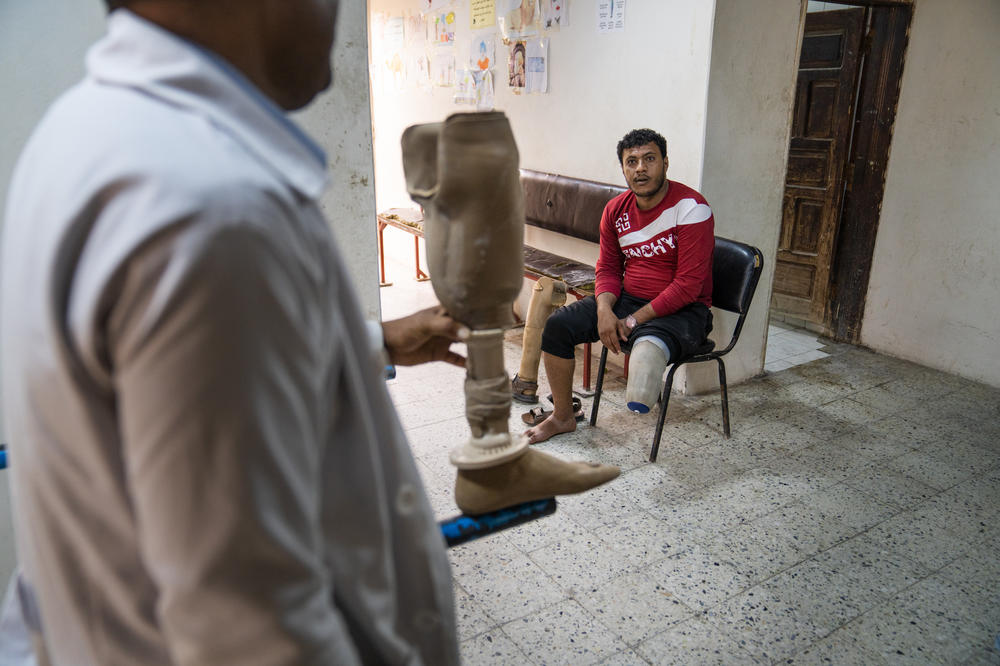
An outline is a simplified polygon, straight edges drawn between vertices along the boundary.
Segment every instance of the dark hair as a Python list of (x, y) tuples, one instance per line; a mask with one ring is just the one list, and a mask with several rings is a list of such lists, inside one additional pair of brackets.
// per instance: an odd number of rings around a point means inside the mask
[(620, 165), (624, 151), (628, 149), (645, 145), (649, 143), (654, 143), (659, 147), (662, 157), (666, 160), (666, 155), (667, 147), (665, 138), (657, 132), (647, 128), (635, 129), (627, 133), (617, 144), (617, 158)]
[(128, 0), (105, 0), (105, 3), (109, 12), (126, 5)]

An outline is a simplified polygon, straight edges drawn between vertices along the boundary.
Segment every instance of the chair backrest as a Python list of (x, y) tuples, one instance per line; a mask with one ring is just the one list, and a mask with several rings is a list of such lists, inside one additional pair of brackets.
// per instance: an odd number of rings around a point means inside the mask
[(716, 236), (713, 260), (713, 282), (712, 305), (740, 315), (729, 344), (721, 353), (725, 353), (734, 346), (739, 336), (757, 286), (763, 267), (763, 256), (760, 250), (747, 244)]

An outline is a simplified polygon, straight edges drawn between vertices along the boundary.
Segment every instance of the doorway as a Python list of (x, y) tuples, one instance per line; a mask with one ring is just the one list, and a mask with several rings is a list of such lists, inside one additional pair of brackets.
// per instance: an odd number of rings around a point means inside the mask
[(809, 2), (800, 57), (783, 202), (782, 219), (771, 304), (771, 320), (810, 330), (839, 341), (855, 343), (859, 339), (877, 228), (907, 36), (912, 10), (907, 0), (847, 0), (843, 2)]

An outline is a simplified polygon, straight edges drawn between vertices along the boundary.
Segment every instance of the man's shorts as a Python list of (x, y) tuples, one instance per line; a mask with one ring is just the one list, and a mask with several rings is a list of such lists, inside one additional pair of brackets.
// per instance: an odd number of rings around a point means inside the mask
[[(695, 302), (672, 314), (655, 318), (639, 325), (631, 332), (628, 342), (622, 344), (623, 351), (628, 351), (633, 341), (643, 336), (652, 335), (663, 341), (669, 347), (671, 360), (692, 353), (702, 345), (712, 329), (712, 315), (710, 309), (702, 303)], [(541, 351), (566, 359), (574, 358), (574, 347), (579, 344), (598, 341), (597, 318), (597, 305), (595, 297), (591, 296), (558, 309), (547, 320), (543, 333)], [(622, 319), (635, 312), (650, 301), (622, 293), (612, 308), (617, 318)]]

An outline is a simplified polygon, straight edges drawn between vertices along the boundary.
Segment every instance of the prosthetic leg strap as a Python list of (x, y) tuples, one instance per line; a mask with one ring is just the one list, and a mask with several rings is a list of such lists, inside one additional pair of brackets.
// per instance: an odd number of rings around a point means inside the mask
[(510, 404), (510, 385), (507, 375), (503, 374), (497, 377), (480, 380), (475, 380), (468, 377), (465, 381), (466, 407), (467, 418), (479, 420), (494, 418), (505, 418), (509, 414)]
[(492, 512), (474, 516), (462, 514), (440, 522), (439, 526), (448, 548), (555, 513), (557, 506), (555, 497), (523, 503)]

